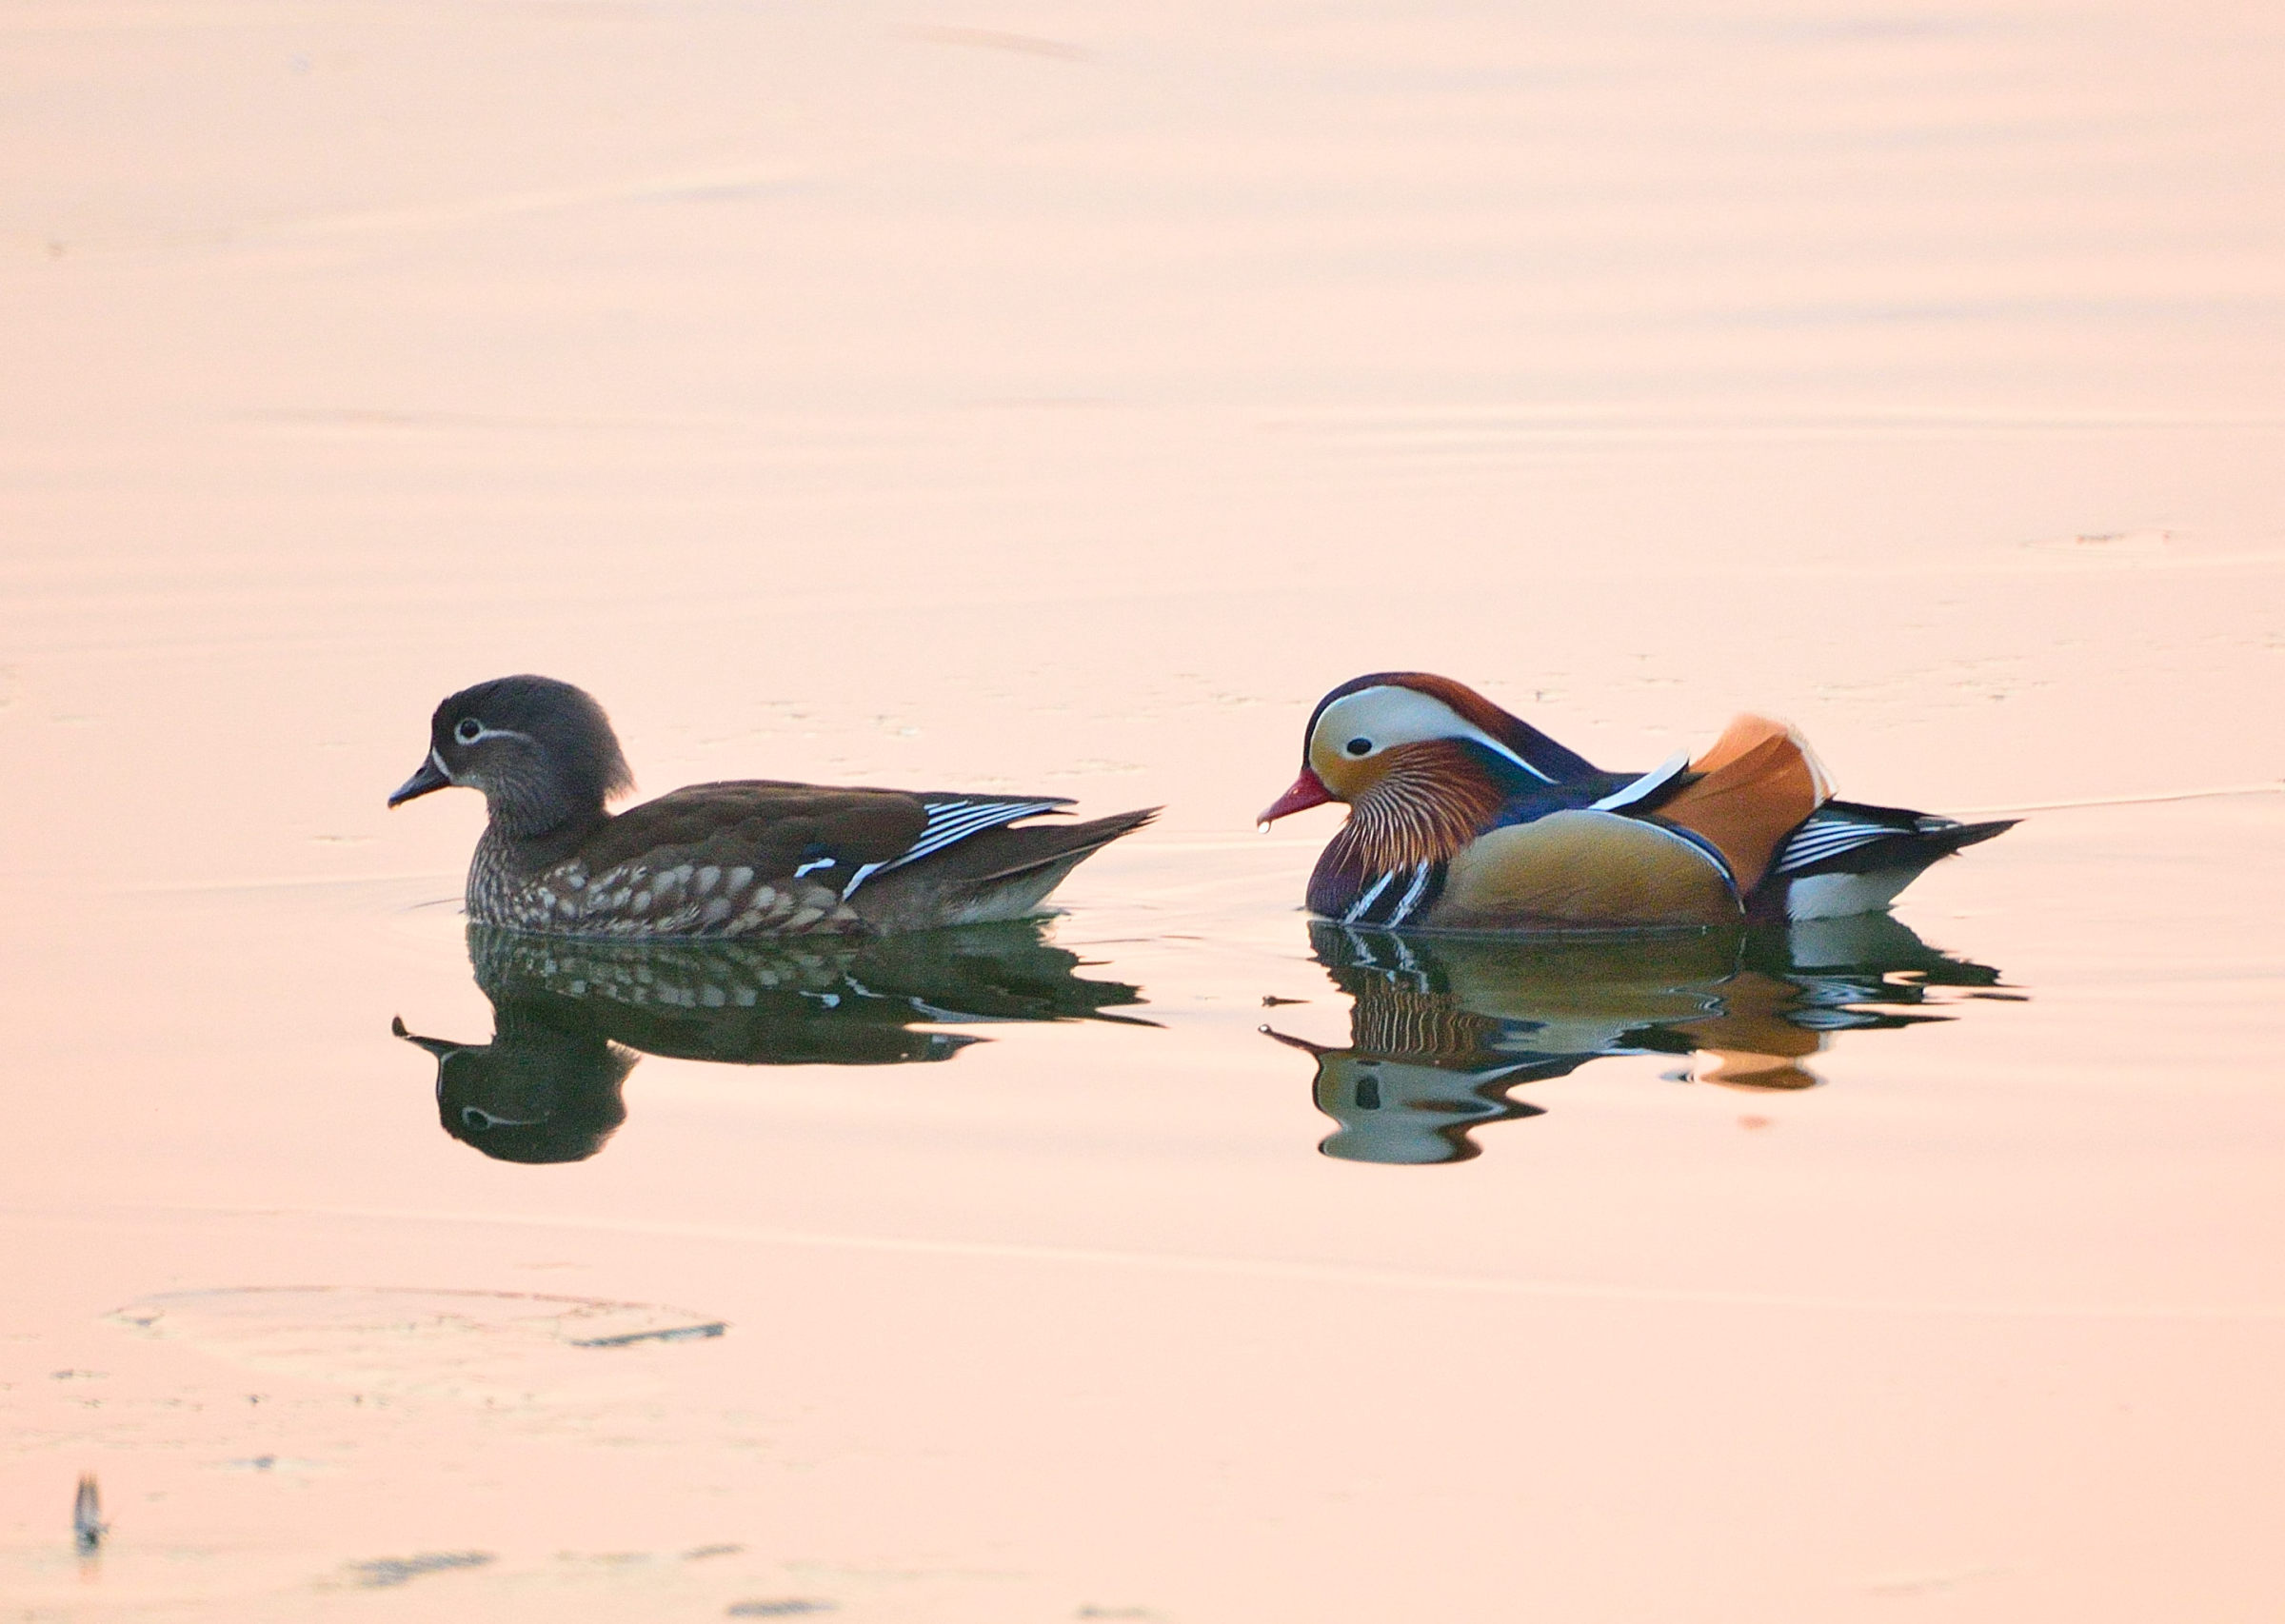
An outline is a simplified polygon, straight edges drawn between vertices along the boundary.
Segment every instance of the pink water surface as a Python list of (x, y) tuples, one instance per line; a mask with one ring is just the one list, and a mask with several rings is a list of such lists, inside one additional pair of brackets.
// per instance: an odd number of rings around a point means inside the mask
[[(31, 1619), (674, 1619), (806, 1601), (852, 1623), (1063, 1620), (2274, 1620), (2285, 1607), (2285, 1157), (2276, 1024), (2285, 972), (2285, 26), (2257, 6), (1891, 4), (924, 6), (25, 0), (0, 16), (0, 860), (10, 1117), (0, 1145), (0, 1599)], [(1710, 1054), (1618, 1054), (1515, 1091), (1545, 1114), (1478, 1128), (1473, 1160), (1400, 1167), (1323, 1156), (1311, 1058), (1260, 1027), (1339, 1049), (1353, 1019), (1297, 907), (1326, 812), (1253, 834), (1324, 687), (1392, 665), (1448, 671), (1612, 765), (1651, 764), (1750, 707), (1799, 722), (1848, 795), (1946, 811), (2051, 808), (1915, 886), (1900, 919), (1997, 982), (1928, 991), (1924, 1024), (1827, 1033), (1799, 1089), (1746, 1089)], [(492, 1160), (440, 1132), (431, 1060), (389, 1030), (487, 1038), (455, 898), (482, 806), (451, 795), (384, 813), (446, 691), (525, 668), (579, 681), (609, 705), (646, 791), (736, 775), (1043, 792), (1168, 812), (1070, 881), (1052, 935), (1151, 1022), (984, 1023), (943, 1064), (786, 1067), (641, 1058), (601, 1154), (549, 1167)], [(581, 1349), (563, 1328), (599, 1316), (723, 1334)], [(71, 1548), (72, 1487), (96, 1473), (111, 1532), (93, 1557)]]

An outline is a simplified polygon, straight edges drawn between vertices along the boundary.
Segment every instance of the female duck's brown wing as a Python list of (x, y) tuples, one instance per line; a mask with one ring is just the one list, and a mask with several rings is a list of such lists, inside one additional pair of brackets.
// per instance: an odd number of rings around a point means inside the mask
[(629, 809), (612, 819), (582, 848), (591, 869), (642, 861), (654, 865), (664, 860), (734, 861), (765, 879), (789, 878), (821, 858), (843, 870), (842, 880), (867, 864), (885, 864), (908, 854), (929, 824), (929, 810), (921, 798), (902, 791), (820, 786), (765, 781), (737, 781), (690, 785)]
[(651, 933), (697, 935), (823, 929), (912, 929), (1011, 915), (982, 902), (998, 900), (1014, 869), (1032, 879), (1051, 867), (1033, 902), (1085, 854), (1136, 823), (1117, 820), (1042, 830), (1008, 830), (1005, 825), (1068, 804), (1060, 799), (944, 794), (744, 781), (689, 786), (620, 814), (588, 839), (576, 858), (587, 870), (586, 904), (599, 887), (617, 900), (606, 911), (641, 917)]

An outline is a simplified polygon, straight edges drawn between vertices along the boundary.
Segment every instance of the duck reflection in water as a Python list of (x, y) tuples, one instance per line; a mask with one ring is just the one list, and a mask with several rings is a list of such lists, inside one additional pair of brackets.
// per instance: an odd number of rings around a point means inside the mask
[(1398, 1165), (1466, 1160), (1480, 1154), (1471, 1131), (1492, 1122), (1542, 1115), (1543, 1108), (1508, 1098), (1519, 1084), (1562, 1076), (1606, 1055), (1703, 1055), (1695, 1079), (1748, 1090), (1796, 1090), (1820, 1081), (1801, 1064), (1835, 1030), (1901, 1026), (1950, 1018), (1931, 1010), (1934, 989), (1996, 986), (1998, 972), (1937, 951), (1890, 915), (1877, 914), (1763, 929), (1617, 937), (1441, 937), (1363, 931), (1322, 921), (1310, 925), (1314, 955), (1353, 1001), (1350, 1046), (1335, 1049), (1264, 1027), (1263, 1033), (1316, 1057), (1315, 1104), (1340, 1126), (1319, 1147), (1328, 1157)]
[(1105, 1011), (1142, 1000), (1134, 985), (1082, 978), (1080, 956), (1046, 941), (1043, 921), (1027, 921), (869, 939), (807, 937), (790, 941), (644, 941), (536, 937), (482, 925), (469, 926), (467, 939), (477, 983), (494, 1007), (494, 1032), (488, 1043), (466, 1043), (413, 1034), (397, 1019), (392, 1030), (437, 1059), (437, 1103), (445, 1131), (498, 1159), (529, 1163), (573, 1162), (595, 1155), (626, 1119), (622, 1084), (645, 1054), (727, 1063), (870, 1065), (949, 1060), (981, 1037), (924, 1029), (947, 1024), (1092, 1019), (1150, 1024)]

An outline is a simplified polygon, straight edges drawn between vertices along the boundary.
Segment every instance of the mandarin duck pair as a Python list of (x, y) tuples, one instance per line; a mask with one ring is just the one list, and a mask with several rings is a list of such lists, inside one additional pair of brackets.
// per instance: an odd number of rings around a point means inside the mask
[[(1758, 717), (1741, 717), (1700, 757), (1679, 756), (1647, 773), (1607, 773), (1456, 681), (1417, 672), (1361, 676), (1329, 693), (1310, 718), (1301, 777), (1262, 816), (1263, 822), (1338, 800), (1351, 815), (1319, 860), (1306, 895), (1312, 912), (1354, 927), (1465, 932), (1657, 929), (1832, 918), (1880, 910), (1932, 862), (2011, 827), (1833, 800), (1822, 770), (1792, 729)], [(467, 877), (466, 908), (475, 922), (548, 935), (686, 939), (907, 932), (1030, 917), (1081, 861), (1154, 818), (1154, 808), (1063, 825), (1027, 822), (1068, 806), (1063, 798), (916, 792), (744, 780), (689, 786), (614, 814), (606, 806), (632, 780), (604, 709), (583, 690), (548, 678), (514, 675), (454, 693), (434, 711), (428, 754), (389, 806), (453, 785), (480, 790), (490, 814)]]

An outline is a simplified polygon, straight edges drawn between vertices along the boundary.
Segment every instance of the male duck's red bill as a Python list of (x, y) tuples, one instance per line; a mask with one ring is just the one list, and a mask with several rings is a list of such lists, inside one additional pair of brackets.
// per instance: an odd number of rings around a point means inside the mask
[(1761, 717), (1740, 716), (1702, 756), (1679, 756), (1647, 773), (1607, 773), (1459, 683), (1431, 674), (1401, 672), (1361, 676), (1329, 692), (1310, 718), (1301, 776), (1262, 816), (1266, 822), (1335, 800), (1348, 804), (1350, 820), (1322, 853), (1309, 884), (1308, 904), (1315, 913), (1351, 924), (1462, 930), (1659, 928), (1838, 917), (1881, 909), (1931, 862), (2012, 826), (2012, 820), (1971, 824), (1933, 815), (1833, 800), (1822, 769), (1792, 728)]

